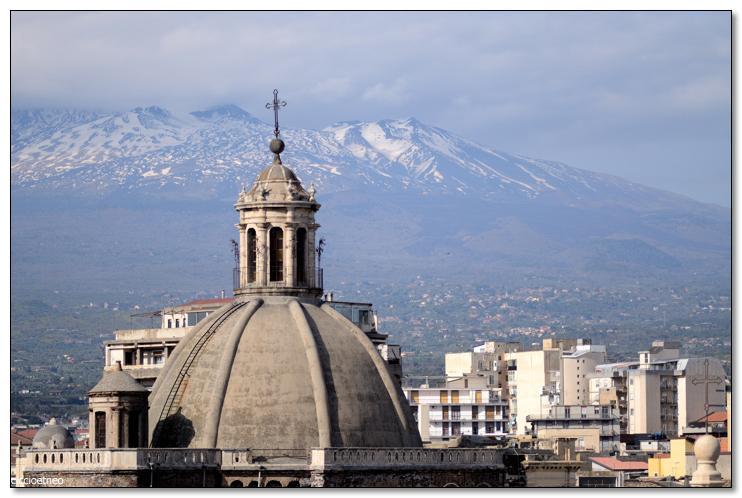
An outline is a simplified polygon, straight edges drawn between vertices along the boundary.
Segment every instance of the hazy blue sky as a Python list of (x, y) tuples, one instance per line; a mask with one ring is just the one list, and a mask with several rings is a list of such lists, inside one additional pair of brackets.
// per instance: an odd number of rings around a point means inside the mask
[(731, 39), (729, 13), (60, 13), (13, 13), (12, 18), (12, 98), (14, 107), (60, 106), (120, 110), (153, 103), (176, 111), (193, 110), (220, 103), (235, 103), (269, 122), (271, 116), (263, 107), (275, 86), (289, 103), (283, 123), (289, 127), (321, 128), (340, 120), (369, 120), (411, 116), (505, 151), (562, 161), (577, 167), (608, 173), (729, 207), (731, 200), (730, 114), (731, 110)]

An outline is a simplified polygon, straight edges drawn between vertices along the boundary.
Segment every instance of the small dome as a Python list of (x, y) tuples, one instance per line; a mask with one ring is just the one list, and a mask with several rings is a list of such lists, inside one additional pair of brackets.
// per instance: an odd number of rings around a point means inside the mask
[(294, 181), (298, 182), (298, 179), (292, 170), (279, 163), (274, 162), (267, 168), (262, 171), (257, 180), (261, 182), (274, 181)]
[(32, 441), (32, 447), (40, 449), (56, 449), (75, 448), (74, 439), (70, 431), (63, 426), (58, 424), (55, 418), (51, 418), (47, 424), (37, 432)]
[(420, 447), (421, 443), (417, 428), (401, 389), (391, 376), (383, 360), (368, 337), (351, 322), (327, 305), (320, 306), (286, 297), (263, 297), (228, 305), (201, 322), (179, 344), (157, 380), (150, 398), (149, 423), (152, 447), (245, 448), (303, 449), (318, 447)]
[(148, 393), (147, 389), (135, 380), (127, 373), (121, 370), (120, 362), (117, 362), (114, 371), (105, 371), (103, 376), (99, 382), (89, 391), (89, 394), (95, 394), (115, 392), (122, 393), (139, 393), (137, 392)]

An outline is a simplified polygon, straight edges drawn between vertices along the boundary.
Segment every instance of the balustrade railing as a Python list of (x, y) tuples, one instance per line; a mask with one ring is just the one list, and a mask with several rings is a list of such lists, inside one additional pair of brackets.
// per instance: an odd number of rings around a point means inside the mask
[[(238, 290), (243, 288), (262, 287), (258, 282), (254, 273), (247, 267), (235, 267), (233, 270), (233, 290)], [(323, 268), (318, 268), (315, 272), (315, 277), (314, 282), (297, 281), (297, 286), (302, 287), (309, 286), (313, 288), (323, 288)], [(267, 282), (266, 286), (281, 285), (285, 285), (285, 274), (280, 281), (271, 281)], [(244, 282), (242, 279), (244, 275)]]

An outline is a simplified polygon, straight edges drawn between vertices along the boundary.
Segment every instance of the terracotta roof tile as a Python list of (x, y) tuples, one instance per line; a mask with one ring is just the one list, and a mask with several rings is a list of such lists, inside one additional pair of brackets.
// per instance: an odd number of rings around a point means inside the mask
[(610, 470), (619, 471), (639, 471), (648, 469), (648, 463), (640, 461), (625, 461), (619, 460), (613, 457), (591, 457), (590, 459), (597, 464)]

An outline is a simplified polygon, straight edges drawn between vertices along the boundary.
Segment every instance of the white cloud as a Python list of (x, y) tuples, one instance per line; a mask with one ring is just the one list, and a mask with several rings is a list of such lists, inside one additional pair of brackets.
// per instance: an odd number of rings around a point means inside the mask
[(362, 94), (362, 99), (366, 101), (376, 102), (386, 104), (399, 104), (403, 102), (407, 99), (406, 84), (402, 79), (397, 79), (390, 83), (377, 83), (365, 89), (365, 90)]

